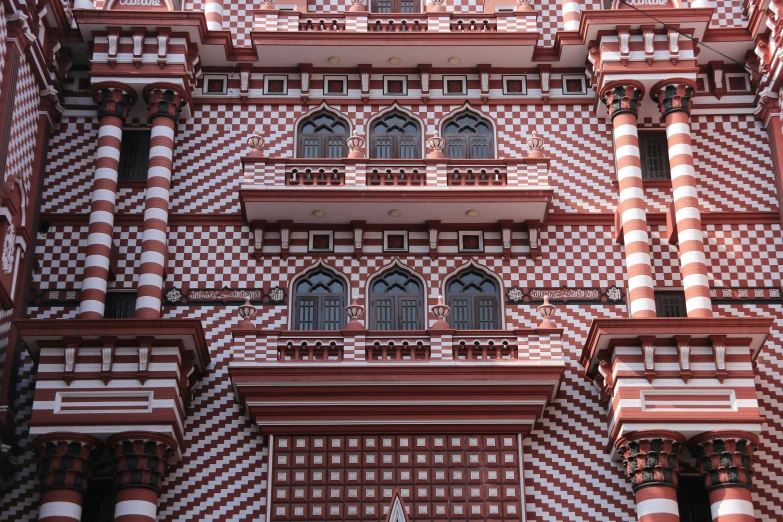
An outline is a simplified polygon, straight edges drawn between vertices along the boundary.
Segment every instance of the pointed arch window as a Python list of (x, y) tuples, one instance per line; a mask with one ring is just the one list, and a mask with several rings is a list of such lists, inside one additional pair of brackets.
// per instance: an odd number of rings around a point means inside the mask
[(419, 124), (411, 117), (395, 109), (373, 123), (371, 130), (370, 149), (370, 155), (374, 158), (399, 159), (415, 159), (421, 157), (421, 130)]
[(371, 0), (371, 9), (373, 13), (382, 13), (386, 14), (391, 13), (417, 13), (421, 12), (421, 0)]
[(346, 141), (349, 135), (349, 125), (347, 121), (332, 112), (325, 110), (321, 110), (300, 123), (298, 131), (298, 158), (345, 158)]
[(502, 328), (499, 311), (500, 300), (497, 282), (486, 273), (472, 268), (460, 272), (449, 281), (446, 288), (447, 302), (451, 309), (448, 319), (451, 326), (457, 330), (489, 330)]
[(424, 329), (424, 297), (423, 284), (411, 273), (399, 267), (388, 271), (378, 277), (372, 282), (370, 290), (370, 328), (378, 330), (419, 330)]
[(494, 159), (493, 128), (490, 121), (470, 111), (465, 111), (454, 116), (445, 121), (442, 126), (442, 138), (446, 141), (444, 152), (447, 157), (454, 159)]
[(347, 286), (344, 280), (333, 271), (320, 267), (308, 273), (295, 284), (293, 307), (294, 315), (293, 328), (297, 330), (338, 330), (344, 328), (346, 323), (345, 313), (347, 290)]

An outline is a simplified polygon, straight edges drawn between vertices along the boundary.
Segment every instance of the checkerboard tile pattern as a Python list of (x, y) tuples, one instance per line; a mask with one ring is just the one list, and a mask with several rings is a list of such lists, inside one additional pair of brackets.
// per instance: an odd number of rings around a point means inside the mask
[(5, 6), (0, 4), (0, 83), (2, 83), (3, 73), (8, 47), (8, 41), (7, 20), (5, 12)]
[(710, 23), (710, 27), (746, 27), (748, 22), (747, 18), (743, 17), (743, 2), (739, 2), (734, 0), (713, 0), (716, 10)]
[(780, 247), (781, 241), (781, 225), (705, 225), (705, 253), (712, 286), (732, 287), (741, 284), (750, 287), (780, 287), (783, 275), (781, 268), (783, 261), (783, 252)]
[(30, 66), (26, 60), (21, 60), (18, 73), (11, 128), (8, 146), (6, 176), (16, 175), (22, 178), (26, 193), (30, 194), (36, 135), (37, 129), (38, 110), (40, 97), (35, 79)]

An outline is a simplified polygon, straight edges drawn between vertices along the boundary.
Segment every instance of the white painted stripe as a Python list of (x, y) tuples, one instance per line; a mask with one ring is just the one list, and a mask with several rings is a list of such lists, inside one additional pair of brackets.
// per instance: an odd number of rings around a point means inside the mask
[(61, 501), (43, 503), (39, 509), (39, 515), (38, 519), (41, 520), (50, 517), (66, 517), (74, 519), (78, 521), (81, 520), (82, 508), (80, 505), (74, 503)]
[(161, 310), (161, 300), (154, 297), (148, 296), (137, 297), (136, 304), (136, 310), (146, 309)]
[(642, 252), (635, 252), (637, 253), (626, 254), (626, 266), (629, 267), (637, 265), (645, 265), (650, 266), (651, 262), (649, 254)]
[(116, 518), (129, 515), (139, 515), (148, 517), (154, 520), (156, 519), (157, 509), (157, 505), (150, 502), (139, 500), (128, 500), (119, 502), (115, 503), (114, 517)]
[(92, 196), (91, 201), (105, 201), (109, 202), (114, 206), (116, 199), (116, 195), (115, 191), (106, 189), (97, 189), (92, 192)]
[(109, 269), (109, 260), (106, 256), (100, 255), (91, 255), (86, 257), (84, 263), (85, 267), (100, 267), (107, 270)]
[(706, 264), (706, 259), (704, 253), (701, 251), (689, 251), (681, 254), (681, 262), (683, 266), (695, 263)]
[(152, 159), (156, 157), (162, 157), (171, 160), (173, 153), (172, 149), (167, 146), (154, 146), (150, 148), (149, 158)]
[(647, 287), (651, 288), (654, 286), (653, 281), (651, 277), (646, 275), (638, 275), (632, 277), (628, 279), (629, 290), (635, 290), (639, 288)]
[(645, 516), (653, 515), (661, 513), (679, 515), (678, 505), (676, 501), (669, 499), (649, 499), (637, 503), (637, 515), (639, 519)]
[(112, 168), (104, 167), (96, 169), (94, 176), (95, 179), (108, 179), (116, 182), (118, 177), (118, 173), (116, 169)]
[(580, 26), (580, 21), (576, 20), (569, 20), (571, 21), (564, 22), (564, 30), (567, 31), (578, 31)]
[[(213, 31), (217, 31), (222, 30), (222, 27), (220, 23), (216, 21), (207, 21), (207, 26), (208, 30)], [(214, 13), (218, 13), (222, 18), (223, 11), (222, 13), (222, 9), (220, 10), (215, 9)], [(211, 4), (207, 4), (208, 6)]]
[(673, 196), (674, 200), (678, 200), (682, 198), (687, 197), (697, 198), (696, 186), (688, 184), (675, 188), (673, 192)]
[(641, 311), (656, 311), (654, 299), (643, 298), (639, 298), (634, 300), (630, 302), (631, 314), (633, 315)]
[(90, 277), (84, 279), (82, 283), (82, 289), (83, 291), (88, 289), (93, 290), (100, 290), (105, 293), (107, 286), (107, 282), (105, 279), (97, 277)]
[[(707, 297), (703, 297), (699, 296), (687, 299), (686, 304), (686, 308), (688, 312), (690, 312), (701, 309), (711, 310), (712, 308), (710, 299)], [(727, 363), (727, 369), (729, 366)]]
[(616, 149), (615, 155), (616, 161), (627, 156), (640, 157), (640, 154), (638, 146), (632, 145), (624, 145)]
[(148, 173), (147, 178), (158, 177), (163, 178), (170, 181), (171, 177), (171, 169), (161, 166), (153, 166), (148, 168)]
[(673, 159), (677, 156), (681, 155), (688, 156), (692, 157), (692, 147), (687, 144), (676, 144), (669, 147), (668, 152), (669, 150), (669, 158)]
[(113, 125), (107, 124), (100, 124), (99, 129), (98, 135), (100, 139), (100, 137), (109, 136), (121, 140), (122, 134), (122, 130), (118, 127)]
[(624, 230), (624, 238), (626, 245), (636, 242), (642, 242), (649, 243), (648, 234), (646, 230), (638, 230), (628, 231)]
[(631, 166), (625, 166), (618, 169), (618, 181), (621, 181), (627, 178), (632, 177), (641, 179), (642, 175), (641, 168), (637, 166), (629, 165)]
[(166, 232), (152, 228), (146, 228), (143, 233), (142, 241), (154, 240), (165, 244), (166, 242), (167, 236)]
[(644, 191), (641, 187), (633, 186), (624, 189), (620, 191), (620, 202), (624, 202), (629, 199), (644, 199)]
[(161, 187), (150, 187), (146, 189), (146, 199), (154, 198), (158, 198), (163, 199), (167, 201), (169, 200), (169, 190)]
[(614, 135), (615, 139), (625, 136), (630, 135), (638, 137), (638, 131), (636, 125), (627, 124), (623, 124), (618, 126), (614, 128)]
[(753, 504), (749, 501), (738, 499), (728, 499), (711, 504), (711, 512), (713, 520), (716, 520), (719, 516), (740, 515), (745, 515), (751, 517), (755, 516)]
[(707, 276), (703, 274), (693, 273), (695, 274), (690, 274), (684, 277), (683, 282), (683, 286), (686, 288), (697, 286), (709, 287), (709, 282)]
[(112, 146), (103, 146), (98, 148), (96, 155), (97, 158), (110, 158), (116, 161), (119, 161), (120, 151), (116, 147)]
[[(79, 313), (92, 312), (98, 313), (100, 316), (104, 316), (105, 306), (103, 302), (92, 300), (83, 300), (80, 304), (79, 309)], [(38, 383), (35, 385), (38, 386)]]
[(145, 209), (144, 214), (144, 220), (153, 219), (157, 219), (162, 221), (166, 223), (168, 219), (168, 212), (162, 209), (154, 207)]
[(168, 126), (162, 125), (154, 125), (151, 130), (151, 138), (159, 137), (163, 136), (173, 141), (174, 139), (174, 130)]
[(681, 176), (695, 176), (695, 171), (693, 165), (689, 163), (682, 163), (671, 168), (671, 171), (670, 169), (672, 180)]
[(646, 220), (646, 214), (644, 209), (634, 207), (626, 210), (622, 214), (621, 219), (624, 224), (634, 220)]
[(153, 251), (144, 251), (141, 255), (140, 264), (148, 263), (152, 263), (163, 266), (165, 258), (163, 254)]
[(678, 230), (678, 240), (681, 246), (685, 241), (694, 241), (703, 242), (703, 238), (702, 231), (696, 228), (690, 228), (683, 230)]
[(149, 273), (143, 273), (139, 275), (138, 284), (139, 287), (144, 286), (154, 286), (162, 289), (163, 281), (160, 275)]
[(674, 123), (666, 126), (666, 132), (667, 138), (671, 137), (678, 134), (690, 134), (690, 126), (684, 123)]
[(90, 245), (94, 245), (98, 244), (106, 247), (111, 248), (112, 244), (111, 237), (107, 234), (99, 232), (95, 232), (88, 235), (87, 244)]
[(96, 222), (105, 223), (113, 223), (114, 217), (112, 213), (105, 211), (101, 211), (97, 210), (91, 212), (89, 216), (89, 223), (91, 224)]
[(697, 207), (686, 207), (681, 209), (675, 213), (675, 218), (678, 222), (687, 219), (695, 219), (700, 220), (700, 213)]

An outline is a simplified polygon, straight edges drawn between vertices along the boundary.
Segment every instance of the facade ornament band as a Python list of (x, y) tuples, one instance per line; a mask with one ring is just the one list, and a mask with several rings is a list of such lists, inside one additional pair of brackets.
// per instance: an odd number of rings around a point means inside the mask
[(623, 85), (615, 85), (605, 90), (602, 101), (607, 107), (610, 118), (614, 119), (618, 114), (628, 113), (633, 114), (636, 118), (638, 115), (638, 111), (643, 95), (643, 91), (641, 87), (634, 84), (625, 84)]

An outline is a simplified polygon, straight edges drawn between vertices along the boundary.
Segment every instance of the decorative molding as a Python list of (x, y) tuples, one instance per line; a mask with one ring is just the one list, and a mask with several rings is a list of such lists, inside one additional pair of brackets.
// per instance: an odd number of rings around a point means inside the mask
[(556, 302), (566, 304), (624, 304), (625, 294), (623, 289), (613, 286), (606, 288), (571, 288), (567, 287), (557, 288), (521, 288), (513, 286), (506, 291), (507, 303), (513, 305), (535, 303), (542, 303), (546, 297), (551, 302)]
[(287, 298), (287, 291), (279, 286), (272, 286), (268, 290), (249, 288), (232, 289), (225, 287), (220, 289), (212, 288), (206, 288), (202, 289), (192, 288), (185, 291), (178, 287), (169, 287), (164, 290), (164, 306), (198, 306), (242, 304), (247, 300), (256, 305), (267, 305), (276, 306), (285, 305)]

